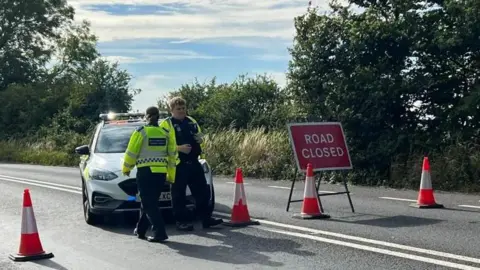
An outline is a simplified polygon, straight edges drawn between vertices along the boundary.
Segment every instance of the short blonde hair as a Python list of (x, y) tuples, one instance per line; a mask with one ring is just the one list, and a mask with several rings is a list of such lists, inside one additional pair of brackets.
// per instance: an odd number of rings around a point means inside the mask
[(171, 111), (172, 110), (177, 106), (186, 106), (186, 100), (179, 96), (178, 96), (170, 99), (168, 103), (169, 103), (169, 107)]

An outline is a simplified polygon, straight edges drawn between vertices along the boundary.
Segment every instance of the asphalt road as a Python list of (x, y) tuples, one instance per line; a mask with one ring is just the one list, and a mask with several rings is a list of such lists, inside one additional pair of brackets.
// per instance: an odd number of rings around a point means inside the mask
[[(444, 204), (446, 209), (420, 209), (409, 207), (411, 200), (416, 200), (416, 191), (398, 191), (389, 189), (350, 187), (355, 213), (351, 211), (346, 195), (340, 195), (321, 197), (325, 212), (332, 216), (328, 220), (300, 220), (292, 218), (292, 214), (299, 212), (301, 203), (293, 203), (289, 212), (285, 211), (289, 191), (287, 182), (274, 182), (245, 179), (245, 188), (249, 210), (252, 217), (260, 221), (261, 225), (234, 229), (227, 227), (203, 231), (197, 223), (197, 230), (190, 233), (177, 232), (170, 224), (168, 230), (170, 237), (168, 244), (148, 243), (132, 236), (133, 225), (126, 223), (120, 215), (105, 225), (96, 227), (87, 225), (83, 218), (81, 202), (79, 171), (74, 168), (0, 164), (0, 192), (2, 200), (0, 207), (0, 269), (159, 269), (159, 265), (166, 268), (191, 269), (405, 269), (480, 269), (480, 196), (436, 192), (437, 202)], [(39, 232), (45, 251), (54, 253), (54, 258), (38, 262), (14, 263), (7, 256), (18, 251), (20, 232), (22, 197), (24, 188), (30, 189)], [(215, 178), (217, 203), (216, 214), (228, 220), (233, 201), (233, 179)], [(293, 197), (300, 200), (303, 195), (303, 182), (297, 182)], [(343, 190), (341, 185), (322, 185), (320, 189), (324, 191)]]

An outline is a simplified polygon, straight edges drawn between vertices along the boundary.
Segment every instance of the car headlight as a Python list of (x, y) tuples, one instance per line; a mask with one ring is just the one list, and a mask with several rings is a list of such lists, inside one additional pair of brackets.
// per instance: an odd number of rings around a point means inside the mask
[(114, 179), (118, 177), (116, 174), (110, 171), (102, 169), (94, 168), (96, 169), (91, 169), (89, 170), (89, 174), (90, 178), (94, 180), (109, 181)]
[(210, 170), (210, 169), (207, 163), (205, 162), (206, 163), (202, 163), (202, 168), (203, 166), (204, 173), (208, 173)]

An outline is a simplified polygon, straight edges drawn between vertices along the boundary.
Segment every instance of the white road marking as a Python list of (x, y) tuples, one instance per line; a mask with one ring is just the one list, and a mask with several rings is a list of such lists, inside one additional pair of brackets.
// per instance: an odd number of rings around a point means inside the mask
[(9, 179), (25, 181), (30, 182), (43, 184), (41, 183), (47, 183), (52, 186), (54, 186), (66, 188), (78, 190), (82, 191), (80, 187), (77, 187), (66, 185), (54, 183), (41, 181), (29, 179), (15, 177), (4, 175), (0, 175), (0, 178), (5, 178)]
[(446, 261), (429, 258), (390, 250), (367, 246), (353, 243), (336, 240), (317, 236), (293, 232), (285, 231), (281, 230), (271, 229), (267, 227), (256, 227), (259, 229), (276, 233), (293, 236), (295, 237), (308, 239), (321, 242), (344, 246), (352, 248), (359, 249), (371, 252), (379, 253), (387, 255), (394, 256), (407, 259), (419, 261), (442, 266), (454, 268), (459, 269), (480, 269), (480, 268), (470, 266)]
[[(78, 194), (82, 194), (82, 192), (80, 191), (58, 187), (51, 185), (48, 182), (36, 181), (35, 182), (31, 181), (18, 180), (1, 177), (0, 176), (0, 180), (6, 181), (13, 182), (30, 185), (36, 186), (43, 187), (56, 190), (68, 192)], [(77, 187), (70, 186), (70, 188), (78, 189), (77, 188)], [(47, 183), (45, 184), (39, 184), (41, 183)]]
[[(387, 242), (354, 236), (326, 231), (310, 228), (287, 224), (253, 218), (261, 223), (266, 224), (273, 226), (300, 231), (312, 234), (318, 234), (351, 240), (356, 241), (373, 244), (415, 252), (422, 253), (435, 256), (446, 257), (453, 259), (466, 261), (475, 263), (480, 264), (480, 258), (473, 258), (465, 256), (453, 254), (432, 250), (425, 249)], [(215, 214), (229, 218), (230, 215), (218, 212), (214, 212)]]
[[(480, 264), (480, 259), (432, 250), (425, 249), (387, 242), (365, 238), (315, 229), (287, 224), (259, 219), (254, 219), (261, 223), (273, 226), (295, 230), (305, 232), (310, 234), (299, 233), (269, 229), (273, 232), (281, 233), (303, 238), (306, 238), (318, 241), (326, 242), (379, 253), (415, 260), (418, 260), (459, 269), (475, 269), (480, 270), (479, 268), (432, 259), (393, 251), (346, 242), (319, 237), (311, 234), (320, 234), (345, 239), (388, 247), (402, 249), (408, 251), (427, 254), (433, 256), (445, 257), (452, 259)], [(29, 181), (16, 180), (0, 177), (1, 180), (26, 184), (48, 188), (78, 194), (82, 193), (76, 190), (78, 187), (62, 185), (73, 189), (66, 189), (57, 187), (48, 182), (27, 179)], [(229, 218), (229, 214), (215, 211), (214, 214)], [(258, 226), (257, 228), (268, 230), (268, 228)]]
[[(320, 193), (336, 193), (336, 191), (325, 191), (319, 190)], [(351, 196), (353, 193), (350, 192)]]
[[(231, 184), (235, 184), (235, 182), (230, 182), (232, 181), (228, 182), (225, 182)], [(242, 183), (245, 185), (249, 185), (249, 183), (244, 183), (246, 182)]]
[(468, 205), (458, 205), (461, 207), (471, 208), (480, 209), (480, 206)]
[[(292, 187), (278, 186), (267, 186), (271, 188), (281, 189), (290, 190), (291, 188)], [(319, 190), (319, 193), (335, 193), (335, 191), (327, 191)], [(300, 189), (294, 188), (294, 190), (298, 190)], [(352, 194), (351, 192), (350, 194)]]
[(402, 201), (415, 202), (418, 200), (408, 199), (401, 198), (387, 197), (378, 197), (381, 199), (393, 200)]
[[(290, 187), (276, 186), (267, 186), (271, 188), (283, 189), (290, 190), (291, 188)], [(295, 187), (294, 190), (296, 190)]]

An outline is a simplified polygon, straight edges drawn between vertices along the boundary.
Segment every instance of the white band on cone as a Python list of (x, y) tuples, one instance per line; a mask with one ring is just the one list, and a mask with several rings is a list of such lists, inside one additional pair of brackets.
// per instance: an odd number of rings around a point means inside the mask
[(35, 218), (33, 208), (31, 207), (23, 207), (22, 219), (21, 232), (23, 234), (31, 234), (36, 233), (38, 232)]
[(426, 190), (432, 189), (431, 177), (429, 172), (427, 171), (422, 171), (421, 180), (420, 190), (421, 189), (428, 189)]
[(307, 176), (306, 179), (307, 182), (306, 185), (304, 192), (304, 198), (316, 198), (316, 193), (315, 184), (313, 178), (314, 177), (311, 177)]
[(248, 204), (246, 202), (246, 198), (243, 184), (236, 184), (235, 191), (235, 196), (234, 205), (239, 205), (240, 200), (242, 200), (242, 204), (244, 205)]

